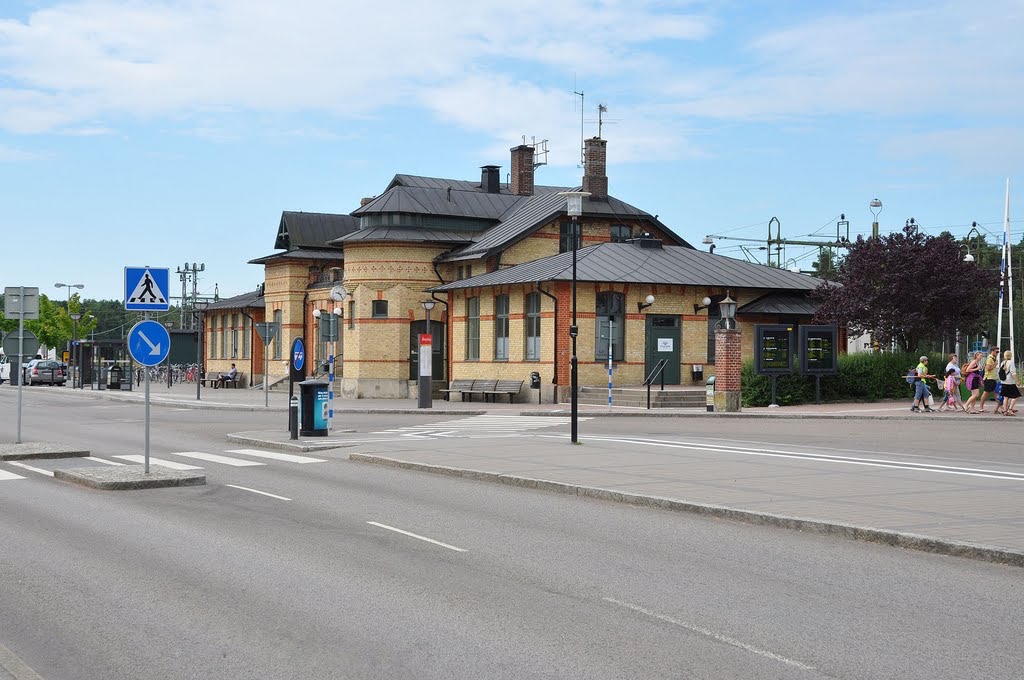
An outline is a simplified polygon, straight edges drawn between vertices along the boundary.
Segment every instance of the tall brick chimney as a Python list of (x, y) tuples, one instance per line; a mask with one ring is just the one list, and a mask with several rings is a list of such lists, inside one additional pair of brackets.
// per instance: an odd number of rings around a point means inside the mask
[(606, 173), (606, 150), (607, 140), (596, 137), (585, 140), (585, 164), (582, 189), (591, 193), (590, 200), (608, 200), (608, 179)]
[(527, 145), (521, 145), (511, 149), (511, 193), (520, 196), (531, 196), (534, 192), (534, 148)]

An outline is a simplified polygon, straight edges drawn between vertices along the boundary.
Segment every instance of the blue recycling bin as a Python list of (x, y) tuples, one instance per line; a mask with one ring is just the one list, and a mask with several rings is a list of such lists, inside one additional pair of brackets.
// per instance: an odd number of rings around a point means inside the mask
[(328, 383), (323, 381), (310, 379), (298, 383), (299, 389), (299, 436), (328, 436), (328, 411), (329, 407), (328, 392)]

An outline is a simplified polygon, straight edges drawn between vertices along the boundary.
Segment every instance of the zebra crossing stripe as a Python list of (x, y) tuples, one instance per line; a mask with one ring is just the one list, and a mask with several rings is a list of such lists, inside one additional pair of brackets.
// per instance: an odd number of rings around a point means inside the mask
[(236, 449), (234, 450), (227, 450), (226, 453), (230, 453), (290, 462), (302, 464), (311, 463), (328, 462), (324, 459), (320, 459), (283, 453), (266, 451), (254, 449)]
[[(152, 457), (150, 457), (150, 462), (155, 465), (177, 470), (193, 470), (204, 469), (200, 467)], [(144, 456), (138, 455), (118, 455), (117, 458), (140, 464), (144, 463)]]
[(24, 479), (24, 477), (8, 471), (0, 470), (0, 481), (12, 480), (17, 479)]
[(266, 465), (265, 463), (232, 458), (225, 456), (194, 451), (187, 451), (183, 452), (175, 452), (170, 455), (179, 456), (239, 467), (248, 466), (262, 466)]

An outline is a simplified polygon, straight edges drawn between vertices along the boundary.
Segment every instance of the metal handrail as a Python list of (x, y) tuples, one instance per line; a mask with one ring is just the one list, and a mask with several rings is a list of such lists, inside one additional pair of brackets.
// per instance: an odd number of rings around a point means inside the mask
[(660, 382), (661, 390), (664, 391), (665, 382), (664, 369), (667, 364), (667, 359), (661, 359), (645, 380), (644, 384), (647, 388), (647, 409), (651, 409), (651, 384), (660, 376), (661, 380)]

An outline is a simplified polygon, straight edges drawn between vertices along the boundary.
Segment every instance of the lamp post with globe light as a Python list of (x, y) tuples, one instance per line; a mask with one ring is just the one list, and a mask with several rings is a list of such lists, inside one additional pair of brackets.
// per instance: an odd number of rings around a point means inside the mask
[(567, 213), (571, 220), (571, 233), (570, 237), (572, 257), (571, 272), (571, 296), (572, 318), (569, 333), (571, 340), (570, 372), (571, 426), (571, 443), (578, 443), (578, 368), (577, 345), (578, 328), (577, 323), (577, 250), (579, 238), (578, 233), (578, 219), (582, 212), (583, 198), (590, 196), (590, 192), (576, 191), (559, 192), (566, 197), (567, 207)]

